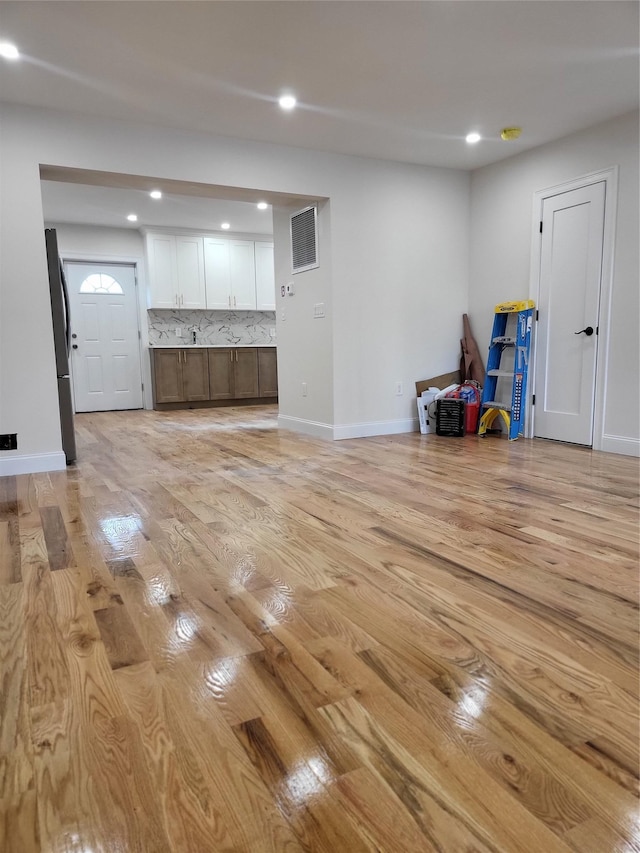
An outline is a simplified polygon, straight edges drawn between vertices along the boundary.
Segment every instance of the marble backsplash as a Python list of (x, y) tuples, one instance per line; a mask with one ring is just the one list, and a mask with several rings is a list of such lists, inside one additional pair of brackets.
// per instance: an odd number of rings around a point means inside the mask
[[(275, 312), (240, 311), (170, 310), (148, 310), (148, 329), (150, 345), (170, 345), (181, 346), (191, 343), (193, 330), (196, 330), (196, 343), (202, 345), (275, 345), (275, 337), (270, 337), (270, 329), (275, 329), (276, 323)], [(182, 338), (176, 335), (176, 328), (182, 328)]]

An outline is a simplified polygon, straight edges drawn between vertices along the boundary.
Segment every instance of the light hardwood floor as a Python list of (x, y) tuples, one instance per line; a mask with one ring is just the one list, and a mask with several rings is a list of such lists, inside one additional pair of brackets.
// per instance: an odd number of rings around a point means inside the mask
[(530, 853), (638, 851), (638, 460), (545, 442), (407, 435), (328, 443), (277, 431), (274, 407), (82, 415), (77, 418), (80, 463), (66, 472), (0, 479), (0, 849), (5, 853), (88, 853), (362, 851), (501, 851)]

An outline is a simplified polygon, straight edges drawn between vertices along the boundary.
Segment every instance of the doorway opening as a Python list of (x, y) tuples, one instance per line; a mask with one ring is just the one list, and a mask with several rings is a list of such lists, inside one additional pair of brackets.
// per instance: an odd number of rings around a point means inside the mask
[[(80, 280), (73, 282), (74, 302), (71, 316), (82, 314), (73, 353), (77, 412), (154, 406), (152, 365), (153, 354), (166, 349), (184, 350), (176, 375), (189, 378), (192, 359), (184, 356), (195, 346), (231, 347), (235, 370), (234, 396), (249, 396), (241, 387), (240, 347), (261, 347), (283, 358), (277, 338), (276, 298), (256, 298), (254, 306), (245, 307), (237, 291), (222, 307), (216, 291), (207, 292), (207, 304), (200, 304), (185, 287), (176, 300), (175, 291), (169, 287), (169, 305), (152, 293), (155, 255), (147, 250), (151, 232), (168, 235), (169, 255), (161, 260), (164, 273), (175, 263), (179, 275), (185, 266), (198, 273), (198, 264), (208, 258), (198, 256), (200, 242), (211, 255), (211, 245), (221, 240), (233, 241), (229, 273), (233, 278), (237, 251), (255, 251), (256, 280), (266, 280), (265, 265), (269, 260), (273, 280), (275, 235), (271, 210), (317, 201), (301, 195), (272, 192), (54, 166), (40, 166), (45, 220), (60, 231), (61, 256), (69, 262), (69, 277), (80, 263), (99, 260), (103, 266), (127, 258), (137, 269), (138, 364), (142, 379), (133, 378), (134, 355), (104, 358), (90, 351), (101, 343), (108, 345), (110, 333), (99, 328), (110, 324), (99, 315), (114, 313), (106, 306), (127, 294), (80, 293)], [(262, 380), (260, 396), (274, 397), (275, 371), (263, 352), (257, 352)], [(123, 213), (131, 208), (139, 213), (137, 223), (126, 223)], [(187, 399), (201, 400), (206, 407), (206, 391), (194, 396), (187, 381)], [(162, 202), (152, 199), (149, 190), (162, 186)], [(143, 388), (142, 400), (134, 399), (133, 385)], [(113, 377), (109, 384), (102, 370), (109, 364)], [(231, 221), (231, 229), (219, 230), (224, 221)], [(282, 242), (282, 257), (288, 259), (288, 248)], [(109, 274), (106, 267), (96, 274)], [(174, 260), (170, 251), (175, 242)], [(119, 340), (127, 336), (118, 331)], [(130, 397), (126, 405), (117, 404)], [(221, 399), (217, 389), (215, 399)]]

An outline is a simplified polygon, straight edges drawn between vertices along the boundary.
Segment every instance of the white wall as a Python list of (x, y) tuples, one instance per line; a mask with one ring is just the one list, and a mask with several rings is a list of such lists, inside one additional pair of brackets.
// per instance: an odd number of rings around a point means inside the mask
[[(276, 311), (278, 359), (279, 409), (279, 425), (331, 439), (333, 432), (334, 393), (332, 328), (333, 321), (330, 202), (318, 204), (318, 253), (320, 267), (292, 275), (290, 215), (300, 209), (300, 205), (278, 207), (273, 209), (276, 294)], [(325, 319), (314, 319), (314, 304), (325, 305)], [(291, 282), (294, 287), (294, 296), (281, 296), (281, 286)], [(302, 382), (307, 385), (307, 397), (302, 394)]]
[[(362, 159), (345, 176), (346, 197), (331, 198), (334, 279), (333, 336), (336, 437), (402, 432), (412, 428), (416, 415), (415, 382), (458, 368), (463, 314), (467, 310), (469, 226), (469, 174), (464, 172), (393, 164), (380, 168), (372, 161)], [(403, 385), (403, 396), (395, 395), (398, 381)]]
[(129, 259), (144, 259), (144, 241), (137, 229), (125, 229), (47, 222), (46, 226), (56, 228), (59, 250), (62, 256), (72, 256), (90, 260), (95, 258), (114, 259), (120, 258)]
[(611, 329), (607, 367), (607, 393), (604, 412), (604, 435), (621, 439), (619, 450), (629, 441), (630, 452), (637, 452), (640, 439), (640, 409), (638, 398), (640, 357), (638, 323), (640, 318), (638, 268), (638, 244), (639, 222), (638, 113), (635, 112), (473, 172), (471, 186), (471, 249), (469, 311), (475, 336), (483, 353), (489, 340), (494, 305), (504, 300), (525, 299), (529, 296), (532, 231), (538, 225), (532, 221), (533, 197), (535, 192), (615, 165), (619, 166), (618, 206), (611, 311)]
[[(285, 380), (289, 357), (297, 360), (296, 372), (312, 377), (304, 405), (288, 385), (282, 388), (280, 411), (284, 416), (342, 427), (340, 435), (401, 430), (412, 425), (414, 413), (412, 381), (456, 366), (461, 315), (467, 308), (466, 280), (468, 176), (461, 173), (216, 137), (141, 124), (126, 123), (5, 105), (2, 109), (0, 178), (2, 182), (0, 220), (2, 338), (0, 348), (2, 405), (0, 432), (18, 431), (21, 454), (60, 453), (60, 441), (44, 246), (39, 164), (98, 170), (298, 194), (331, 201), (323, 210), (323, 227), (331, 229), (329, 270), (308, 278), (304, 300), (290, 299), (304, 312), (317, 301), (331, 304), (318, 342), (292, 332), (292, 346), (282, 354)], [(19, 320), (29, 316), (40, 332), (23, 354)], [(405, 381), (405, 396), (396, 399), (393, 388), (396, 378)], [(278, 342), (285, 335), (278, 319)]]

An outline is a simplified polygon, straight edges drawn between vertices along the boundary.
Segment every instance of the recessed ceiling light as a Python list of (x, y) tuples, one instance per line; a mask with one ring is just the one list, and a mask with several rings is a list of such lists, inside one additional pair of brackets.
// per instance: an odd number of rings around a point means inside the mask
[(227, 230), (230, 229), (230, 223), (226, 222), (221, 223), (221, 227), (223, 230)]
[(296, 106), (297, 100), (293, 95), (289, 94), (288, 95), (284, 95), (279, 98), (279, 104), (282, 109), (288, 111), (292, 110)]
[(150, 197), (154, 199), (161, 199), (162, 197), (162, 192), (159, 190), (154, 190), (150, 192)]
[(480, 141), (481, 137), (479, 133), (475, 132), (470, 132), (466, 137), (466, 142), (469, 144), (474, 144)]
[(7, 42), (0, 42), (0, 56), (6, 59), (18, 59), (20, 55), (18, 49), (14, 44)]
[(132, 213), (127, 216), (127, 220), (131, 222), (135, 222), (138, 220), (138, 216), (137, 215)]
[(268, 204), (265, 202), (260, 202), (257, 204), (257, 208), (260, 210), (265, 210), (268, 208)]

